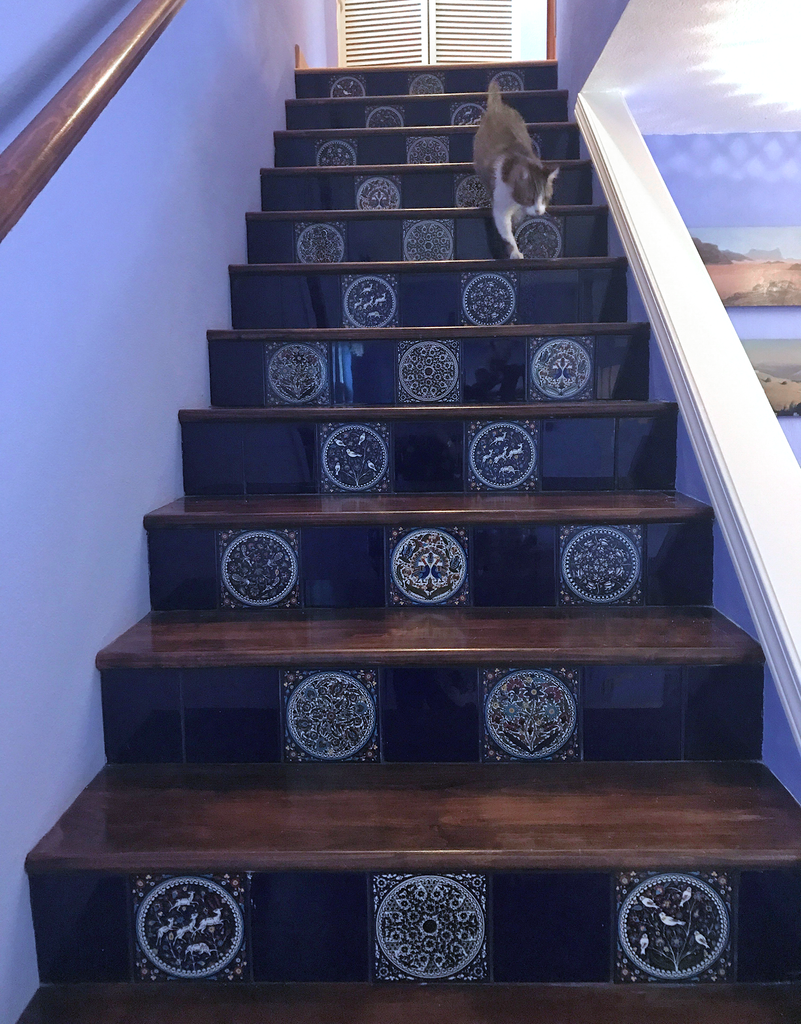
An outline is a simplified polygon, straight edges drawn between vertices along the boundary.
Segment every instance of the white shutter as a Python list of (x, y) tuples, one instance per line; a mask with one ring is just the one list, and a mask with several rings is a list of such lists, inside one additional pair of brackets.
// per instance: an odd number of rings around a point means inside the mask
[(340, 38), (340, 66), (401, 65), (424, 64), (428, 62), (428, 47), (427, 0), (339, 0)]
[(513, 11), (513, 0), (430, 0), (430, 62), (445, 64), (507, 61), (515, 58), (512, 27)]

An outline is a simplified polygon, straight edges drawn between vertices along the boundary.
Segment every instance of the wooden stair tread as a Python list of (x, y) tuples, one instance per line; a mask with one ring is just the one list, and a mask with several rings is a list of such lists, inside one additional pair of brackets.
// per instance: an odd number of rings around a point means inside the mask
[(763, 764), (745, 762), (543, 762), (494, 764), (370, 764), (166, 765), (106, 766), (30, 853), (26, 864), (31, 873), (73, 870), (130, 871), (392, 870), (401, 871), (551, 868), (593, 870), (633, 867), (768, 866), (796, 865), (801, 857), (801, 808)]
[(332, 525), (353, 522), (357, 516), (359, 523), (420, 524), (454, 525), (475, 522), (506, 523), (560, 523), (589, 522), (612, 523), (676, 522), (712, 519), (713, 512), (710, 506), (683, 495), (657, 493), (509, 494), (405, 495), (329, 495), (222, 497), (183, 497), (144, 516), (145, 529), (188, 526), (219, 526), (256, 529), (268, 525)]
[[(422, 103), (435, 101), (459, 102), (480, 101), (486, 98), (487, 94), (486, 90), (469, 92), (426, 94), (397, 94), (325, 97), (307, 97), (286, 99), (285, 103), (287, 108), (298, 108), (318, 106), (326, 107), (336, 104), (350, 106), (360, 104), (377, 105), (393, 103), (413, 106)], [(516, 99), (536, 97), (560, 97), (567, 98), (569, 90), (554, 89), (519, 90), (506, 95), (507, 104), (511, 96)]]
[[(492, 210), (487, 207), (432, 207), (372, 210), (337, 209), (333, 210), (255, 211), (246, 213), (246, 222), (281, 222), (289, 220), (300, 220), (306, 222), (353, 221), (368, 220), (398, 220), (417, 219), (424, 215), (432, 219), (488, 219), (493, 217)], [(589, 204), (575, 204), (573, 205), (553, 205), (548, 207), (548, 213), (555, 216), (572, 214), (591, 215), (606, 215), (609, 207)]]
[[(421, 164), (392, 164), (317, 166), (304, 165), (296, 167), (268, 167), (260, 169), (260, 175), (267, 177), (275, 175), (284, 176), (288, 174), (311, 175), (319, 174), (330, 175), (356, 174), (369, 176), (375, 174), (401, 175), (407, 173), (459, 173), (474, 174), (474, 168), (472, 162), (450, 162), (446, 164), (425, 165)], [(579, 159), (553, 159), (547, 161), (550, 166), (558, 166), (565, 170), (576, 167), (591, 167), (591, 161)]]
[(673, 607), (555, 608), (405, 608), (283, 610), (238, 612), (235, 617), (208, 612), (152, 612), (102, 650), (97, 657), (98, 668), (144, 667), (183, 668), (196, 667), (290, 665), (425, 664), (667, 664), (706, 665), (761, 663), (763, 654), (757, 642), (714, 609)]
[[(393, 340), (439, 338), (456, 339), (460, 338), (533, 337), (599, 335), (647, 335), (651, 332), (648, 322), (627, 322), (584, 323), (531, 325), (517, 324), (482, 327), (473, 326), (393, 327), (370, 329), (370, 340)], [(214, 329), (207, 331), (207, 340), (290, 341), (313, 340), (323, 341), (360, 339), (364, 337), (364, 328), (306, 328)]]
[(801, 1019), (801, 985), (606, 985), (454, 984), (425, 986), (405, 984), (268, 984), (245, 985), (172, 981), (168, 984), (103, 984), (42, 987), (20, 1019), (19, 1024), (213, 1024), (339, 1024), (507, 1024), (675, 1024), (678, 1020), (698, 1024), (793, 1024)]
[(230, 272), (241, 275), (279, 274), (286, 275), (314, 276), (322, 274), (345, 275), (349, 274), (412, 273), (521, 272), (536, 270), (605, 269), (623, 268), (628, 265), (626, 258), (605, 256), (599, 257), (562, 257), (551, 259), (519, 259), (422, 261), (353, 262), (302, 264), (290, 263), (280, 264), (237, 264), (229, 266)]
[(346, 67), (338, 66), (295, 69), (296, 78), (300, 76), (356, 74), (373, 71), (384, 73), (401, 72), (413, 75), (428, 71), (442, 72), (455, 71), (501, 69), (508, 68), (512, 70), (537, 67), (557, 67), (557, 62), (554, 58), (543, 60), (527, 60), (515, 61), (501, 60), (496, 62), (486, 61), (448, 64), (449, 63), (425, 64), (401, 64), (397, 65), (385, 64)]
[[(406, 134), (417, 136), (431, 136), (476, 133), (478, 124), (462, 126), (447, 125), (435, 126), (405, 126), (382, 128), (359, 128), (355, 127), (341, 128), (312, 128), (275, 130), (273, 134), (276, 139), (285, 137), (296, 138), (358, 138), (381, 135), (396, 136)], [(539, 132), (550, 129), (555, 130), (567, 130), (577, 133), (578, 128), (575, 122), (547, 121), (545, 122), (527, 122), (527, 127), (530, 131)]]

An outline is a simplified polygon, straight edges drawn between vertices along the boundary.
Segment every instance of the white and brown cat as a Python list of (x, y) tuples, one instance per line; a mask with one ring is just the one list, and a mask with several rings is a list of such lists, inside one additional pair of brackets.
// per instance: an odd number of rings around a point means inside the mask
[(511, 258), (522, 259), (513, 231), (513, 223), (524, 215), (543, 215), (552, 197), (554, 180), (558, 174), (558, 168), (551, 170), (535, 155), (524, 120), (518, 112), (503, 102), (497, 83), (490, 83), (487, 108), (483, 115), (474, 139), (474, 168), (491, 197), (494, 221), (500, 235), (509, 246)]

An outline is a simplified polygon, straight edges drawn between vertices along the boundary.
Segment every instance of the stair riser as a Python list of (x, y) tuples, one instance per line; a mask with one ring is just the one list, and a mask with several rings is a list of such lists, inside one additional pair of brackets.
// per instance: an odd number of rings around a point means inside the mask
[[(519, 90), (557, 89), (557, 69), (555, 64), (547, 65), (514, 66), (504, 65), (469, 67), (450, 67), (436, 66), (424, 69), (384, 69), (366, 70), (358, 68), (343, 70), (306, 71), (295, 74), (296, 94), (298, 98), (324, 98), (336, 95), (397, 96), (409, 94), (411, 89), (452, 93), (485, 92), (491, 79), (500, 73), (507, 77), (503, 84), (504, 92), (512, 86)], [(510, 73), (520, 81), (509, 80)], [(438, 87), (433, 79), (440, 81)]]
[[(366, 723), (363, 732), (364, 746), (350, 755), (341, 728), (333, 730), (339, 746), (326, 747), (326, 757), (373, 762), (483, 762), (489, 765), (523, 758), (519, 740), (500, 745), (486, 725), (486, 709), (491, 688), (513, 670), (508, 665), (381, 667), (374, 664), (366, 668), (299, 665), (297, 669), (231, 667), (215, 669), (107, 669), (101, 673), (106, 752), (110, 764), (289, 763), (324, 760), (305, 737), (287, 729), (287, 701), (308, 675), (332, 670), (354, 676), (371, 693), (376, 713), (372, 731)], [(561, 748), (536, 760), (635, 761), (757, 760), (761, 756), (763, 672), (761, 666), (554, 666), (541, 666), (569, 683), (576, 704), (575, 723), (565, 730)]]
[[(275, 133), (275, 167), (410, 164), (472, 163), (475, 127), (456, 130), (395, 129), (390, 131), (371, 130), (360, 135), (357, 131), (321, 131), (318, 135), (305, 133), (296, 135)], [(538, 126), (530, 131), (535, 149), (543, 160), (551, 161), (580, 159), (579, 134), (575, 126), (564, 125), (556, 127)], [(346, 146), (326, 147), (326, 142), (345, 141)], [(430, 140), (423, 144), (415, 144), (416, 138)]]
[[(185, 952), (190, 940), (210, 945), (208, 928), (176, 938), (177, 929), (219, 915), (228, 931), (217, 941), (230, 962), (214, 976), (219, 984), (293, 981), (421, 981), (392, 962), (387, 951), (403, 965), (426, 969), (420, 916), (445, 930), (453, 912), (431, 890), (409, 886), (418, 915), (413, 924), (403, 911), (395, 913), (394, 887), (408, 881), (408, 874), (290, 872), (245, 874), (233, 868), (227, 875), (205, 876), (225, 891), (222, 898), (193, 873), (102, 875), (89, 872), (31, 877), (31, 888), (42, 982), (114, 981), (153, 984), (169, 977), (145, 956), (134, 928), (140, 906), (144, 906), (145, 939), (164, 967), (196, 973), (210, 960), (202, 949), (193, 957)], [(729, 870), (715, 863), (682, 868), (672, 885), (673, 903), (653, 888), (645, 888), (660, 901), (650, 913), (636, 900), (626, 916), (626, 899), (638, 883), (656, 875), (627, 864), (622, 870), (573, 872), (462, 872), (451, 864), (438, 869), (440, 891), (458, 894), (462, 915), (450, 937), (429, 940), (443, 955), (442, 980), (480, 984), (490, 982), (547, 982), (656, 983), (624, 951), (618, 929), (622, 918), (624, 935), (637, 955), (640, 935), (649, 935), (647, 958), (668, 929), (657, 921), (658, 907), (665, 904), (687, 928), (676, 905), (683, 885), (692, 891), (692, 905), (701, 912), (690, 927), (687, 964), (698, 963), (696, 931), (713, 939), (711, 963), (699, 978), (678, 976), (679, 983), (699, 984), (796, 980), (801, 926), (785, 909), (801, 900), (801, 872), (794, 870)], [(188, 909), (170, 910), (172, 899), (189, 899), (193, 892), (200, 910), (193, 922)], [(188, 880), (174, 883), (170, 895), (153, 889), (169, 878)], [(407, 952), (386, 940), (399, 932), (407, 941)], [(159, 922), (168, 924), (171, 916), (175, 930), (157, 938)], [(779, 910), (782, 927), (776, 928), (775, 910)], [(643, 933), (631, 917), (645, 921)], [(395, 929), (384, 923), (391, 913)], [(676, 871), (671, 864), (658, 873)]]
[[(474, 188), (472, 166), (464, 166), (458, 169), (428, 165), (414, 165), (400, 173), (390, 166), (385, 172), (380, 170), (344, 172), (321, 169), (315, 174), (265, 172), (262, 176), (262, 209), (266, 211), (331, 210), (363, 209), (366, 198), (359, 201), (358, 191), (370, 178), (389, 177), (398, 191), (397, 198), (392, 192), (392, 200), (400, 208), (454, 208), (473, 204)], [(593, 200), (591, 169), (588, 163), (576, 166), (562, 166), (555, 182), (553, 201), (554, 205), (590, 204)], [(466, 179), (470, 179), (467, 186), (461, 184)]]
[[(486, 104), (486, 94), (474, 93), (457, 96), (395, 97), (388, 100), (354, 99), (301, 100), (287, 102), (286, 117), (287, 130), (400, 127), (418, 127), (468, 125), (477, 123)], [(515, 93), (505, 96), (505, 102), (519, 112), (527, 123), (567, 122), (567, 96), (557, 92), (538, 94)]]
[[(510, 415), (514, 415), (514, 403), (553, 399), (541, 382), (537, 387), (536, 354), (545, 342), (545, 338), (503, 337), (495, 338), (464, 338), (450, 345), (458, 364), (453, 396), (464, 404), (476, 404), (476, 415), (480, 415), (480, 403), (510, 403)], [(323, 360), (327, 406), (350, 406), (391, 405), (410, 395), (400, 391), (397, 379), (398, 362), (414, 338), (399, 343), (388, 340), (355, 340), (313, 343)], [(269, 383), (270, 358), (283, 346), (281, 342), (218, 339), (209, 341), (211, 400), (214, 406), (241, 407), (263, 407), (269, 405), (288, 405), (286, 394), (277, 392)], [(592, 365), (585, 387), (579, 391), (576, 400), (646, 400), (648, 396), (648, 339), (641, 335), (582, 335), (583, 346)], [(408, 405), (410, 416), (415, 407)]]
[[(643, 417), (566, 418), (531, 421), (530, 434), (536, 438), (537, 463), (528, 482), (545, 491), (671, 490), (675, 480), (675, 419), (673, 415)], [(187, 422), (182, 425), (185, 493), (189, 495), (308, 494), (321, 492), (323, 476), (321, 462), (325, 425), (301, 420), (294, 422)], [(411, 408), (409, 421), (392, 424), (386, 444), (389, 482), (396, 493), (469, 492), (475, 489), (475, 476), (464, 453), (470, 424), (456, 420), (443, 422), (414, 421)], [(324, 475), (328, 486), (332, 485), (331, 476)]]
[[(425, 259), (487, 260), (508, 258), (508, 247), (498, 234), (491, 216), (478, 217), (440, 218), (435, 216), (402, 218), (376, 216), (362, 219), (317, 221), (248, 219), (248, 263), (386, 262)], [(518, 243), (524, 255), (533, 258), (607, 256), (607, 213), (586, 214), (579, 211), (567, 215), (549, 215), (541, 220), (523, 222), (517, 233)]]
[(469, 308), (475, 324), (489, 326), (511, 323), (548, 324), (562, 323), (619, 322), (626, 320), (626, 272), (624, 266), (567, 268), (548, 268), (503, 272), (503, 281), (493, 270), (488, 288), (492, 288), (491, 311), (485, 315), (486, 306), (470, 301), (478, 271), (462, 282), (462, 274), (444, 262), (441, 271), (417, 270), (417, 264), (397, 264), (397, 272), (382, 275), (379, 284), (355, 280), (370, 275), (323, 272), (322, 265), (306, 273), (250, 272), (233, 267), (230, 274), (233, 329), (338, 327), (353, 326), (367, 330), (386, 326), (452, 326), (472, 323), (464, 309)]

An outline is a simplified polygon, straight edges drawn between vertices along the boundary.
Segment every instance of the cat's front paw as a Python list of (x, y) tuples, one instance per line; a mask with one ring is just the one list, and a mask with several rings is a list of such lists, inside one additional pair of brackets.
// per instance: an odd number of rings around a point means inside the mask
[(515, 247), (510, 250), (509, 258), (514, 259), (523, 259), (524, 257), (522, 253), (516, 245)]

